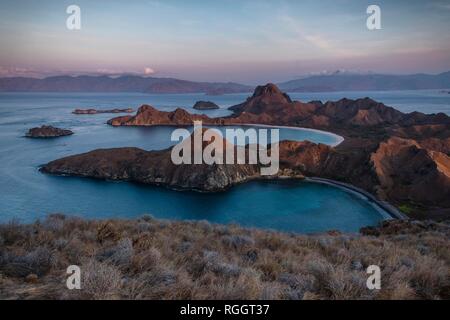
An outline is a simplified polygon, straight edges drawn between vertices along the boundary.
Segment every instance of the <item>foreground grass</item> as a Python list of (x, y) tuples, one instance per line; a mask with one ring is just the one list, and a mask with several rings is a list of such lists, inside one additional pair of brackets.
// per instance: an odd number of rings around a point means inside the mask
[[(319, 235), (294, 235), (258, 230), (243, 229), (236, 226), (211, 225), (207, 222), (172, 222), (156, 220), (149, 216), (136, 220), (93, 221), (53, 214), (43, 221), (27, 225), (13, 223), (0, 225), (0, 298), (7, 299), (450, 299), (450, 223), (392, 221), (377, 228), (367, 228), (360, 234), (343, 234), (335, 232)], [(66, 268), (70, 265), (80, 265), (82, 274), (82, 290), (68, 290), (66, 286)], [(368, 290), (366, 268), (370, 265), (379, 265), (382, 270), (382, 290)]]

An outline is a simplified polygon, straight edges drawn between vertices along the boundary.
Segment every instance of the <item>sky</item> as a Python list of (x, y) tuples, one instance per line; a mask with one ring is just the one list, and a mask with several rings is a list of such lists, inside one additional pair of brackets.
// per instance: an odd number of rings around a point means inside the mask
[[(98, 74), (117, 75), (129, 73), (157, 77), (171, 77), (199, 81), (232, 81), (251, 84), (290, 80), (309, 75), (342, 70), (393, 74), (436, 73), (450, 71), (450, 0), (385, 0), (381, 1), (349, 0), (137, 0), (128, 1), (107, 0), (1, 0), (0, 5), (0, 76), (27, 76), (40, 77), (63, 74)], [(74, 4), (81, 8), (81, 30), (70, 30), (66, 27), (67, 7)], [(381, 30), (370, 30), (366, 27), (367, 7), (374, 4), (381, 8)]]

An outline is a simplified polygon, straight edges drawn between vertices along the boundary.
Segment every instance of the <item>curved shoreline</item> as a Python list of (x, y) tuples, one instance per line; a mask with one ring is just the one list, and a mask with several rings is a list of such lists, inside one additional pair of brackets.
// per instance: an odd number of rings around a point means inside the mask
[(364, 197), (369, 202), (375, 205), (384, 212), (388, 214), (390, 218), (401, 220), (406, 220), (410, 219), (405, 215), (388, 202), (379, 200), (375, 196), (368, 192), (362, 189), (347, 183), (341, 182), (334, 180), (324, 178), (314, 177), (305, 177), (305, 181), (309, 181), (312, 182), (325, 184), (349, 191)]
[[(336, 141), (332, 144), (322, 143), (331, 147), (336, 147), (346, 140), (345, 138), (339, 135), (332, 132), (317, 129), (302, 127), (289, 126), (277, 125), (255, 124), (247, 124), (237, 123), (235, 124), (203, 124), (203, 127), (207, 127), (216, 128), (237, 126), (256, 127), (269, 128), (286, 129), (293, 130), (314, 132), (333, 137)], [(144, 128), (161, 126), (162, 127), (173, 127), (177, 128), (190, 127), (194, 127), (194, 125), (187, 125), (165, 124), (153, 124), (149, 125), (121, 125), (117, 126), (111, 125), (111, 126), (116, 128), (127, 127), (132, 127), (137, 128), (144, 127)], [(294, 140), (299, 142), (304, 141), (309, 141), (311, 140)], [(320, 144), (316, 142), (312, 141), (311, 142), (318, 144)]]
[[(318, 129), (308, 128), (304, 127), (286, 126), (269, 125), (261, 124), (237, 124), (235, 125), (247, 126), (260, 127), (273, 128), (288, 129), (306, 131), (314, 132), (330, 136), (335, 138), (336, 142), (332, 144), (328, 144), (330, 145), (328, 146), (335, 147), (339, 145), (343, 142), (344, 142), (345, 138), (341, 136), (331, 132)], [(222, 125), (225, 126), (229, 126), (227, 125)]]

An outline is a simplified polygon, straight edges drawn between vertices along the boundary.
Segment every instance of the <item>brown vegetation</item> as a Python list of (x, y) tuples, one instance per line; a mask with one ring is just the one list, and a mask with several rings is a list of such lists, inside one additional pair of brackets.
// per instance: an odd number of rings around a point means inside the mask
[[(54, 215), (44, 220), (25, 225), (14, 222), (0, 225), (0, 298), (7, 299), (450, 299), (450, 227), (449, 223), (393, 221), (386, 222), (380, 227), (363, 229), (361, 234), (342, 234), (338, 232), (316, 235), (295, 235), (261, 230), (245, 229), (231, 225), (213, 225), (207, 222), (170, 222), (145, 216), (137, 220), (118, 220), (98, 221)], [(76, 264), (82, 268), (82, 290), (68, 290), (65, 285), (67, 266)], [(368, 290), (366, 268), (374, 263), (382, 269), (381, 290)]]

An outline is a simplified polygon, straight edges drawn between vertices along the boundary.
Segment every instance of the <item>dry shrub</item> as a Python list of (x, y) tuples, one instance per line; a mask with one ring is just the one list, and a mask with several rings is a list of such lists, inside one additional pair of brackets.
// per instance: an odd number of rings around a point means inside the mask
[(80, 265), (82, 261), (83, 257), (89, 256), (88, 246), (82, 241), (77, 237), (73, 237), (75, 238), (70, 239), (64, 248), (64, 254), (66, 255), (67, 259), (70, 263), (71, 264), (76, 265)]
[[(138, 299), (431, 299), (450, 299), (450, 227), (448, 223), (434, 223), (388, 222), (379, 227), (366, 230), (371, 236), (334, 233), (319, 235), (295, 235), (252, 229), (243, 229), (233, 225), (221, 226), (207, 223), (158, 221), (152, 218), (142, 218), (138, 220), (113, 220), (102, 222), (56, 215), (30, 225), (22, 225), (14, 221), (0, 226), (0, 270), (2, 286), (1, 298), (23, 297), (33, 298)], [(82, 277), (82, 290), (67, 291), (64, 280), (67, 265), (81, 265)], [(366, 288), (367, 266), (375, 264), (382, 268), (381, 290), (370, 291)], [(23, 281), (30, 274), (38, 275), (37, 283)]]
[(82, 298), (99, 300), (119, 298), (118, 294), (122, 284), (122, 273), (115, 267), (106, 263), (99, 262), (93, 259), (91, 259), (81, 266), (82, 280), (80, 294)]
[(41, 223), (41, 227), (45, 230), (47, 230), (53, 232), (60, 232), (63, 230), (65, 223), (66, 216), (61, 214), (51, 214)]
[(134, 255), (132, 263), (133, 267), (133, 271), (137, 273), (149, 271), (155, 268), (159, 265), (161, 258), (161, 254), (158, 249), (154, 248), (150, 248), (149, 250), (143, 252), (138, 255)]
[(411, 288), (409, 284), (405, 282), (401, 282), (395, 284), (389, 293), (389, 297), (388, 298), (392, 300), (409, 300), (416, 299), (417, 297), (413, 288)]
[(151, 248), (155, 241), (153, 235), (148, 232), (144, 232), (133, 237), (133, 246), (136, 250), (137, 251), (144, 251), (150, 248)]
[(0, 225), (0, 235), (3, 240), (3, 245), (10, 245), (23, 243), (29, 236), (29, 228), (21, 225), (17, 219), (13, 219), (5, 224)]
[(243, 272), (239, 277), (235, 278), (227, 278), (223, 281), (218, 282), (214, 283), (211, 287), (211, 294), (210, 299), (229, 300), (243, 300), (248, 299), (255, 300), (261, 297), (263, 288), (259, 279), (259, 275), (257, 273), (249, 271), (250, 272)]
[(46, 274), (51, 268), (54, 265), (55, 261), (53, 253), (47, 248), (43, 247), (39, 247), (24, 255), (16, 256), (12, 253), (6, 253), (2, 254), (1, 262), (0, 266), (0, 270), (4, 275), (12, 277), (25, 277), (30, 274), (35, 274), (40, 277)]
[(204, 251), (203, 256), (204, 271), (210, 271), (221, 277), (234, 277), (239, 276), (240, 272), (241, 272), (240, 267), (234, 264), (230, 264), (222, 261), (219, 253), (214, 251)]
[(114, 242), (119, 240), (121, 238), (121, 234), (118, 230), (118, 229), (112, 222), (108, 221), (109, 222), (101, 223), (97, 230), (97, 235), (96, 237), (98, 242), (102, 243), (109, 240)]
[(97, 255), (97, 259), (102, 262), (105, 261), (118, 267), (122, 269), (128, 268), (130, 266), (133, 256), (134, 252), (132, 242), (130, 238), (126, 238), (121, 240), (114, 246), (102, 249)]
[(259, 299), (264, 300), (279, 300), (283, 299), (283, 290), (282, 286), (275, 282), (272, 282), (265, 285), (264, 286), (261, 291), (261, 295), (260, 295)]
[(173, 292), (178, 281), (177, 273), (175, 271), (161, 267), (158, 267), (149, 272), (145, 272), (139, 275), (140, 276), (136, 279), (140, 282), (135, 282), (134, 284), (136, 287), (134, 294), (146, 299), (162, 299), (169, 295)]
[[(442, 261), (438, 261), (432, 258), (426, 257), (421, 257), (417, 264), (414, 267), (411, 273), (410, 285), (421, 299), (436, 299), (443, 293), (442, 290), (449, 287), (450, 277), (450, 269)], [(447, 297), (443, 296), (443, 298), (449, 298), (447, 295)]]
[(236, 249), (240, 249), (245, 247), (254, 245), (255, 243), (254, 239), (248, 236), (238, 235), (229, 235), (227, 236), (223, 236), (222, 238), (222, 242), (227, 246)]

